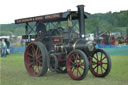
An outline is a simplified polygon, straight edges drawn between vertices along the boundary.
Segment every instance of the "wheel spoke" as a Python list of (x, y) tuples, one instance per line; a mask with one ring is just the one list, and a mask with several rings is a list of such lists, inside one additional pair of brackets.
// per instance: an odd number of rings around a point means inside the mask
[(40, 65), (42, 65), (40, 58), (41, 60), (41, 55), (40, 57), (41, 54), (39, 49), (38, 46), (35, 50), (36, 62), (36, 70), (39, 74), (40, 70)]
[(84, 70), (84, 69), (81, 65), (80, 68)]
[(41, 53), (38, 52), (37, 56), (36, 54), (36, 58), (38, 61), (41, 57)]
[(38, 59), (37, 61), (39, 65), (42, 65), (42, 60)]
[(93, 69), (95, 69), (99, 66), (97, 64)]
[(34, 69), (35, 65), (32, 65), (32, 67), (30, 68), (34, 73), (35, 71)]
[(101, 52), (101, 57), (100, 62), (102, 59), (102, 54)]
[(77, 69), (77, 78), (78, 76), (78, 72), (79, 74), (78, 69), (77, 67), (76, 71)]
[(103, 75), (103, 70), (102, 67), (104, 66), (100, 65), (101, 67), (101, 72)]
[(106, 72), (106, 70), (102, 65), (102, 67)]
[(96, 65), (98, 63), (93, 61), (91, 63), (92, 65)]
[(106, 57), (105, 55), (104, 59), (103, 57), (101, 61), (103, 61)]
[(77, 71), (80, 75), (81, 77), (81, 73), (78, 67), (77, 70)]
[(97, 60), (100, 60), (98, 58), (98, 54), (96, 53)]
[(73, 64), (76, 64), (71, 60), (70, 62)]
[(33, 67), (33, 71), (35, 74), (36, 70), (36, 65), (34, 65)]
[(99, 70), (99, 68), (98, 70), (99, 66), (97, 66), (97, 74)]
[(80, 64), (80, 66), (84, 66), (84, 62)]
[(32, 56), (33, 58), (33, 54), (32, 54), (28, 52), (28, 54), (27, 52), (28, 56)]
[(38, 63), (37, 69), (38, 67), (38, 72), (40, 72), (40, 67)]
[(107, 63), (103, 63), (102, 61), (102, 64), (109, 64)]
[(28, 62), (34, 62), (34, 58), (29, 56), (28, 58), (27, 56)]
[(34, 62), (32, 62), (27, 64), (31, 67), (33, 64), (34, 66)]
[(32, 52), (35, 57), (35, 49), (34, 45), (31, 45), (32, 49)]
[(37, 46), (35, 53), (35, 55), (39, 56), (38, 55), (39, 49)]
[(35, 51), (35, 47), (34, 46), (36, 45), (32, 44), (31, 46), (34, 51)]
[(74, 73), (75, 67), (73, 67), (72, 72), (73, 73)]
[(99, 60), (94, 56), (93, 57), (95, 60)]
[(42, 59), (41, 54), (39, 48), (36, 49), (37, 52), (35, 53), (36, 55), (36, 60), (39, 65), (42, 65)]
[(36, 67), (35, 71), (39, 73), (40, 72), (39, 67), (39, 65), (36, 61)]
[(79, 63), (84, 63), (82, 62), (83, 58), (81, 57), (79, 57)]
[(41, 56), (42, 56), (40, 52), (38, 52), (37, 57), (37, 59), (41, 58)]

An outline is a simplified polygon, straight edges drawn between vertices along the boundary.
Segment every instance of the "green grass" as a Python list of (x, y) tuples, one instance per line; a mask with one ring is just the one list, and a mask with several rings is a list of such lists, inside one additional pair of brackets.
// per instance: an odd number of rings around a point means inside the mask
[(112, 68), (110, 73), (107, 77), (103, 78), (97, 78), (95, 77), (89, 72), (85, 79), (84, 79), (80, 81), (76, 81), (71, 79), (68, 74), (60, 74), (53, 72), (47, 72), (47, 74), (42, 77), (33, 77), (28, 74), (26, 70), (24, 65), (24, 61), (23, 54), (11, 54), (6, 58), (0, 58), (0, 85), (128, 85), (128, 56), (111, 56), (112, 62)]

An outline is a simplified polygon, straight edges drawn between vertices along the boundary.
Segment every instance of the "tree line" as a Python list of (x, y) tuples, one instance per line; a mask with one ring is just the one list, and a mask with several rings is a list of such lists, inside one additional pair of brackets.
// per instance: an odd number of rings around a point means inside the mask
[[(115, 12), (111, 13), (113, 12), (103, 13), (91, 14), (85, 21), (86, 32), (89, 33), (95, 33), (97, 28), (98, 28), (100, 32), (105, 31), (116, 32), (123, 31), (127, 29), (128, 29), (128, 10), (124, 10), (126, 11)], [(12, 35), (10, 34), (19, 35), (23, 35), (25, 31), (24, 26), (25, 28), (25, 24), (16, 24), (12, 23), (14, 24), (1, 24), (0, 29), (0, 36), (3, 35)]]
[(100, 13), (91, 15), (89, 18), (89, 19), (86, 20), (86, 27), (88, 30), (88, 32), (95, 32), (97, 27), (98, 28), (99, 28), (100, 31), (106, 31), (115, 32), (124, 30), (128, 29), (128, 11), (122, 11), (118, 12), (112, 12), (114, 13), (110, 12), (103, 14)]

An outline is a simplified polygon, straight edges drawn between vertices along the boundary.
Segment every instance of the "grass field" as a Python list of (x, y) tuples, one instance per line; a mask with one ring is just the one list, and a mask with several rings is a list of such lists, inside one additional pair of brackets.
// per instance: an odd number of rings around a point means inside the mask
[(23, 54), (11, 54), (6, 58), (0, 58), (0, 85), (128, 85), (128, 56), (111, 56), (112, 64), (112, 68), (110, 74), (105, 78), (97, 78), (95, 77), (89, 72), (85, 79), (84, 79), (80, 81), (76, 81), (71, 79), (68, 74), (58, 74), (54, 72), (47, 72), (47, 74), (45, 76), (41, 77), (33, 77), (29, 75), (28, 74), (26, 70), (24, 65), (24, 61)]

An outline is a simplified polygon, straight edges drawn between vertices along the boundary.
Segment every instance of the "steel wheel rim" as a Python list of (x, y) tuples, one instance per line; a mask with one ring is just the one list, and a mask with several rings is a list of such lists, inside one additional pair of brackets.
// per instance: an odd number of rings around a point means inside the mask
[(54, 70), (55, 72), (58, 67), (58, 60), (55, 54), (50, 54), (49, 57), (49, 69), (54, 72)]
[(31, 74), (29, 75), (35, 76), (39, 76), (41, 72), (42, 68), (43, 70), (42, 64), (43, 60), (42, 59), (43, 56), (42, 56), (40, 48), (35, 44), (30, 44), (27, 48), (25, 52), (25, 64), (27, 71)]
[(91, 59), (90, 64), (91, 65), (90, 68), (91, 72), (96, 76), (99, 77), (103, 77), (107, 71), (108, 70), (108, 66), (109, 62), (107, 56), (104, 52), (100, 51), (96, 51), (93, 55)]
[[(84, 58), (82, 58), (80, 54), (78, 52), (74, 52), (70, 54), (68, 59), (67, 62), (67, 70), (70, 76), (74, 79), (78, 79), (82, 77), (83, 76), (85, 67), (84, 63), (84, 61), (85, 63)], [(74, 59), (75, 59), (75, 60), (74, 61)]]

